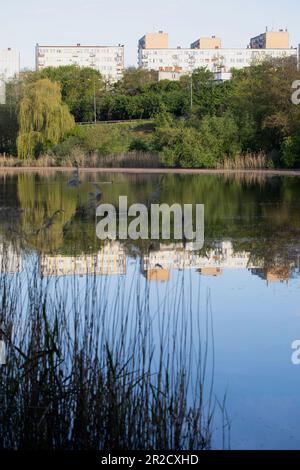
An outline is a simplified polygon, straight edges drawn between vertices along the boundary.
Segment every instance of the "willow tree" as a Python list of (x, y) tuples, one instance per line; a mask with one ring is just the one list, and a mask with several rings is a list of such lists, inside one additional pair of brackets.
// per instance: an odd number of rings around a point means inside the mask
[(62, 103), (61, 90), (59, 84), (48, 79), (42, 79), (32, 83), (28, 83), (25, 87), (23, 98), (20, 105), (19, 116), (19, 132), (17, 142), (18, 156), (23, 159), (36, 157), (58, 143), (60, 139), (70, 131), (71, 131), (75, 124), (73, 116), (70, 114), (68, 106)]

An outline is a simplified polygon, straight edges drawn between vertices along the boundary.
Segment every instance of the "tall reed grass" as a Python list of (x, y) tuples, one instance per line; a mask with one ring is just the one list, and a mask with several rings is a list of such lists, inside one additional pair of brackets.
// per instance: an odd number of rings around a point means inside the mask
[(161, 166), (158, 155), (148, 152), (134, 151), (126, 153), (113, 154), (104, 156), (96, 153), (90, 154), (86, 154), (80, 151), (76, 151), (73, 155), (60, 157), (49, 155), (43, 155), (36, 159), (26, 160), (21, 160), (15, 157), (9, 156), (0, 156), (0, 167), (68, 167), (72, 167), (76, 164), (81, 167), (92, 168), (160, 168)]
[(222, 163), (218, 168), (221, 168), (227, 170), (253, 170), (266, 169), (270, 168), (270, 161), (265, 153), (261, 153), (255, 154), (250, 153), (246, 154), (240, 155), (234, 159), (225, 157)]
[(77, 276), (57, 277), (44, 277), (40, 269), (40, 255), (30, 252), (23, 262), (23, 271), (8, 274), (9, 250), (3, 248), (0, 279), (0, 339), (5, 341), (7, 349), (7, 365), (0, 368), (0, 449), (111, 450), (117, 449), (164, 450), (194, 449), (203, 450), (211, 448), (217, 402), (214, 396), (214, 357), (212, 315), (208, 299), (206, 313), (199, 310), (199, 297), (197, 301), (182, 273), (178, 278), (176, 290), (162, 294), (159, 288), (142, 281), (136, 270), (131, 276), (116, 279), (91, 273), (83, 278)]

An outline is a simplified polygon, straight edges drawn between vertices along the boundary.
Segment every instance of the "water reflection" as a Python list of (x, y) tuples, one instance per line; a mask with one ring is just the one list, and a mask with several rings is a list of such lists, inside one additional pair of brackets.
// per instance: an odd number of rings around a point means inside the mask
[[(178, 358), (186, 357), (189, 378), (199, 384), (203, 378), (197, 357), (206, 346), (199, 347), (198, 326), (204, 332), (209, 298), (214, 322), (215, 350), (216, 358), (214, 384), (216, 394), (221, 398), (228, 387), (228, 410), (232, 424), (232, 448), (300, 448), (296, 425), (300, 418), (300, 401), (297, 391), (300, 385), (299, 370), (290, 364), (290, 346), (299, 334), (300, 244), (300, 178), (259, 175), (166, 175), (163, 179), (158, 175), (80, 174), (81, 184), (75, 187), (67, 185), (71, 175), (51, 172), (47, 175), (36, 173), (7, 174), (0, 178), (0, 197), (1, 281), (2, 295), (10, 291), (4, 281), (5, 273), (12, 290), (22, 277), (32, 286), (47, 286), (53, 316), (67, 322), (66, 311), (78, 317), (88, 311), (90, 325), (101, 331), (103, 325), (112, 344), (122, 344), (115, 339), (123, 327), (126, 333), (152, 331), (148, 352), (151, 356), (155, 344), (169, 344), (163, 351), (164, 372), (167, 368), (169, 348), (176, 340), (179, 350), (173, 359), (174, 370), (178, 371)], [(205, 204), (205, 247), (200, 251), (193, 251), (188, 243), (153, 241), (100, 242), (95, 235), (95, 220), (89, 197), (96, 185), (102, 189), (102, 202), (118, 205), (119, 195), (127, 195), (129, 204), (138, 202), (147, 203), (156, 191), (156, 202)], [(180, 334), (189, 328), (193, 333), (193, 340), (182, 346)], [(17, 301), (10, 303), (9, 313), (17, 311)], [(220, 448), (222, 439), (215, 438), (211, 444)], [(25, 295), (18, 308), (27, 310)], [(128, 334), (126, 341), (132, 348), (135, 343)], [(38, 295), (34, 300), (33, 313), (39, 302)], [(72, 305), (71, 292), (77, 292)], [(2, 322), (8, 321), (2, 310)], [(80, 374), (80, 356), (76, 373)], [(33, 266), (37, 277), (31, 278)], [(89, 351), (96, 362), (93, 350), (91, 346)], [(96, 306), (95, 312), (90, 308), (94, 301)], [(140, 337), (141, 355), (144, 346)], [(68, 353), (72, 358), (73, 344)], [(212, 355), (207, 363), (212, 367)], [(210, 434), (205, 445), (210, 446)], [(177, 328), (172, 342), (171, 334)], [(88, 331), (82, 329), (83, 338)], [(56, 292), (62, 295), (55, 299)], [(132, 308), (136, 315), (131, 316)]]

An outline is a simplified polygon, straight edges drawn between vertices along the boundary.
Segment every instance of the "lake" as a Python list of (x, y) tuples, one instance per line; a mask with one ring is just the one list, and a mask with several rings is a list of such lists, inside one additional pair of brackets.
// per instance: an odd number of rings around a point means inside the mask
[[(7, 366), (0, 366), (1, 392), (6, 402), (1, 412), (6, 423), (0, 445), (5, 448), (16, 446), (33, 447), (39, 431), (30, 420), (31, 410), (39, 410), (38, 426), (54, 424), (51, 440), (46, 431), (41, 447), (46, 447), (57, 440), (55, 447), (64, 448), (67, 442), (77, 443), (80, 448), (94, 448), (103, 430), (94, 437), (92, 431), (100, 426), (96, 419), (97, 408), (93, 409), (93, 416), (83, 417), (84, 401), (97, 402), (97, 384), (91, 369), (112, 366), (106, 362), (101, 365), (102, 348), (111, 348), (107, 357), (119, 370), (123, 379), (140, 367), (146, 367), (148, 376), (157, 374), (167, 391), (164, 396), (176, 396), (181, 408), (192, 405), (203, 392), (199, 405), (205, 409), (202, 420), (209, 425), (208, 448), (257, 449), (300, 449), (298, 426), (300, 419), (300, 365), (294, 364), (292, 344), (300, 338), (300, 179), (296, 176), (270, 175), (257, 173), (221, 174), (168, 174), (80, 173), (81, 184), (70, 185), (71, 172), (35, 171), (0, 173), (0, 256), (1, 330), (8, 354)], [(155, 197), (156, 203), (205, 204), (205, 244), (200, 251), (192, 251), (184, 240), (136, 240), (101, 242), (95, 235), (95, 209), (98, 202), (96, 188), (101, 188), (101, 202), (117, 205), (119, 196), (126, 195), (129, 203), (149, 203)], [(69, 434), (61, 437), (68, 409), (56, 405), (72, 382), (72, 388), (80, 382), (80, 399), (70, 398)], [(130, 440), (141, 424), (129, 421), (134, 431), (130, 434), (127, 413), (132, 401), (122, 411), (125, 424), (123, 431)], [(132, 399), (138, 408), (131, 410), (131, 418), (144, 403), (147, 393), (136, 391)], [(79, 372), (81, 361), (89, 365), (82, 376), (72, 368), (75, 349)], [(44, 327), (32, 338), (29, 331), (38, 316)], [(86, 419), (91, 428), (85, 441), (78, 437)], [(180, 415), (172, 407), (172, 425), (176, 431)], [(126, 446), (113, 436), (102, 445)], [(158, 448), (163, 445), (154, 432), (151, 439)], [(176, 443), (166, 424), (165, 438)], [(192, 419), (191, 413), (181, 427), (187, 430)], [(31, 438), (19, 437), (20, 428), (24, 429)], [(118, 397), (123, 395), (119, 388), (109, 394)], [(19, 388), (13, 382), (22, 370)], [(179, 391), (184, 383), (186, 387), (183, 399)], [(155, 407), (166, 410), (158, 398)], [(188, 447), (188, 442), (183, 439), (178, 447)], [(141, 448), (144, 442), (141, 437), (138, 444), (131, 444)], [(128, 359), (121, 365), (124, 350)], [(213, 423), (207, 418), (214, 413)], [(84, 392), (92, 386), (92, 394)], [(73, 346), (66, 346), (66, 337)]]

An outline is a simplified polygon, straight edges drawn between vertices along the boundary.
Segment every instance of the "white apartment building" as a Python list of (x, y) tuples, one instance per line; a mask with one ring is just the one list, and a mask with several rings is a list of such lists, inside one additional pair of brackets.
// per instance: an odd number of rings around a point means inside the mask
[(36, 46), (36, 70), (41, 70), (47, 67), (55, 67), (71, 65), (76, 65), (80, 67), (89, 67), (99, 71), (104, 79), (113, 83), (119, 80), (122, 76), (124, 68), (124, 45), (112, 46), (82, 46), (80, 43), (75, 46), (42, 46), (38, 44)]
[(5, 84), (10, 80), (18, 76), (20, 71), (20, 53), (10, 48), (6, 49), (0, 50), (0, 104), (5, 104), (6, 99), (5, 92)]
[[(174, 80), (178, 80), (182, 75), (190, 73), (196, 69), (203, 67), (214, 73), (216, 81), (223, 81), (231, 77), (230, 73), (232, 69), (241, 69), (262, 61), (269, 57), (276, 58), (297, 57), (297, 49), (279, 48), (280, 43), (277, 39), (276, 33), (274, 33), (277, 41), (269, 42), (265, 48), (251, 48), (227, 49), (221, 47), (221, 40), (214, 36), (211, 38), (201, 38), (193, 43), (190, 48), (170, 48), (168, 44), (168, 37), (163, 31), (156, 34), (146, 35), (139, 41), (138, 48), (138, 66), (144, 69), (157, 71), (159, 75), (159, 79), (168, 78)], [(146, 39), (150, 36), (151, 41)], [(287, 45), (286, 41), (281, 44)], [(288, 41), (288, 34), (286, 31), (287, 38)], [(275, 46), (272, 48), (268, 46)]]
[(182, 48), (172, 49), (141, 49), (140, 47), (139, 52), (138, 66), (147, 70), (154, 70), (158, 72), (168, 72), (188, 74), (200, 67), (205, 67), (210, 71), (216, 73), (220, 72), (229, 73), (233, 68), (240, 69), (247, 67), (254, 63), (258, 63), (269, 57), (276, 58), (297, 57), (297, 49), (237, 49), (186, 49)]

